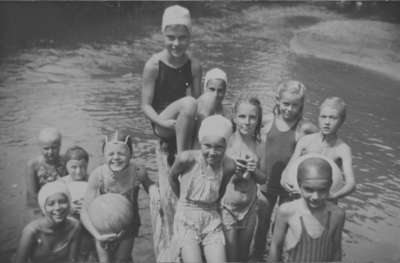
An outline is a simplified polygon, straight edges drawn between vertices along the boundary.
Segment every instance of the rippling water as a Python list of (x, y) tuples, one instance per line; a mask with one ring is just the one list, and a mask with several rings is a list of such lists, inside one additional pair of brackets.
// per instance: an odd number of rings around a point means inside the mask
[[(294, 31), (324, 21), (347, 18), (319, 6), (301, 5), (261, 5), (253, 3), (242, 3), (234, 8), (216, 9), (210, 4), (205, 7), (199, 4), (193, 4), (192, 8), (196, 7), (191, 52), (202, 61), (204, 69), (216, 66), (226, 69), (232, 87), (228, 90), (226, 104), (232, 103), (235, 97), (244, 92), (252, 94), (262, 99), (265, 114), (271, 111), (273, 99), (273, 89), (282, 79), (293, 78), (304, 82), (309, 89), (305, 115), (315, 121), (319, 103), (327, 96), (335, 95), (343, 97), (348, 102), (348, 117), (340, 135), (353, 147), (354, 167), (358, 184), (357, 191), (339, 204), (348, 211), (343, 240), (346, 261), (369, 262), (397, 262), (400, 258), (400, 196), (399, 161), (400, 119), (397, 115), (400, 110), (400, 83), (382, 75), (346, 64), (302, 56), (297, 56), (289, 49), (289, 43)], [(128, 128), (133, 135), (135, 144), (135, 156), (144, 160), (153, 178), (156, 178), (156, 162), (154, 156), (155, 138), (140, 109), (141, 72), (145, 61), (162, 47), (162, 38), (159, 31), (159, 25), (162, 6), (153, 4), (155, 10), (135, 16), (124, 14), (96, 24), (88, 29), (79, 28), (79, 32), (90, 36), (81, 35), (66, 44), (56, 40), (35, 43), (21, 49), (17, 49), (0, 58), (0, 175), (0, 207), (2, 216), (0, 220), (0, 241), (2, 254), (9, 254), (14, 250), (22, 228), (25, 223), (23, 198), (24, 186), (23, 178), (24, 164), (39, 152), (36, 137), (42, 127), (49, 125), (58, 127), (63, 133), (62, 151), (72, 144), (79, 144), (91, 153), (89, 171), (101, 163), (100, 141), (103, 133), (117, 127)], [(149, 262), (154, 260), (147, 198), (143, 193), (140, 204), (143, 224), (140, 235), (135, 244), (135, 262)], [(117, 32), (110, 38), (106, 33), (102, 41), (100, 37), (103, 24), (107, 29), (108, 34), (113, 27)], [(134, 25), (131, 31), (126, 26), (121, 28), (122, 24)]]

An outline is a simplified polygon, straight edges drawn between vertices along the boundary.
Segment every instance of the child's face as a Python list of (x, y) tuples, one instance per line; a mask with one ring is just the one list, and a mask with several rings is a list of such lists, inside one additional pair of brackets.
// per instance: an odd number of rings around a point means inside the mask
[(68, 173), (74, 181), (85, 181), (87, 178), (87, 168), (88, 164), (86, 160), (82, 159), (80, 160), (69, 160), (66, 164), (66, 168), (68, 172)]
[(332, 107), (327, 106), (322, 108), (321, 108), (318, 120), (319, 120), (319, 127), (321, 131), (324, 135), (336, 134), (342, 123), (342, 119), (339, 110)]
[(122, 143), (109, 143), (105, 145), (104, 153), (107, 165), (108, 165), (112, 172), (119, 172), (125, 169), (129, 164), (129, 162), (131, 158), (131, 154), (127, 145)]
[(217, 100), (218, 103), (220, 104), (224, 98), (226, 90), (226, 84), (224, 80), (216, 79), (209, 79), (206, 86), (206, 92), (210, 92), (215, 93)]
[(299, 115), (303, 106), (303, 98), (298, 95), (287, 92), (283, 92), (278, 99), (277, 104), (278, 102), (279, 111), (281, 116), (284, 120), (291, 121), (296, 119)]
[(224, 156), (226, 148), (226, 144), (225, 139), (218, 136), (205, 136), (200, 143), (201, 143), (201, 150), (204, 158), (207, 163), (211, 166), (217, 165), (220, 164)]
[(70, 211), (70, 206), (68, 198), (65, 194), (61, 193), (57, 193), (48, 197), (46, 200), (44, 208), (45, 212), (45, 216), (50, 219), (51, 222), (56, 223), (60, 223), (64, 221), (68, 215)]
[(304, 178), (300, 184), (300, 188), (302, 196), (310, 209), (317, 209), (323, 207), (325, 204), (325, 202), (329, 196), (329, 191), (331, 185), (329, 181), (323, 178), (314, 177), (312, 178)]
[(243, 135), (254, 135), (257, 124), (258, 117), (257, 114), (257, 110), (256, 106), (253, 105), (248, 103), (240, 103), (237, 108), (234, 120), (235, 123), (238, 131)]
[(60, 150), (61, 142), (60, 140), (41, 140), (40, 139), (39, 144), (41, 151), (41, 153), (45, 159), (47, 161), (51, 162), (56, 160), (59, 158), (59, 154)]
[(183, 56), (187, 50), (189, 46), (190, 42), (190, 34), (186, 26), (182, 25), (171, 25), (166, 27), (163, 33), (165, 44), (165, 46), (171, 56), (175, 58), (179, 58)]

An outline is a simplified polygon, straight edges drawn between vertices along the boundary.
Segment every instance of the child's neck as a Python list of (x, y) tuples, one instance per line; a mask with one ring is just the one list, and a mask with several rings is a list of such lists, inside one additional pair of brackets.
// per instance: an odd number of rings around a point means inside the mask
[(291, 129), (299, 120), (298, 118), (290, 119), (285, 119), (280, 115), (279, 114), (276, 118), (276, 124), (279, 130), (285, 131)]
[(338, 137), (337, 133), (329, 134), (324, 135), (324, 134), (321, 133), (321, 141), (322, 143), (327, 145), (328, 146), (333, 146), (336, 142), (338, 138)]
[(167, 50), (165, 50), (165, 59), (167, 63), (168, 64), (174, 67), (179, 67), (181, 66), (186, 62), (187, 58), (186, 52), (183, 56), (177, 57), (171, 56)]
[(119, 178), (126, 177), (124, 176), (128, 175), (129, 165), (127, 165), (123, 170), (119, 171), (113, 171), (109, 168), (112, 173), (112, 175), (111, 175), (114, 180)]
[(234, 134), (234, 138), (233, 138), (238, 146), (246, 147), (250, 149), (252, 149), (255, 143), (255, 140), (253, 136), (248, 135), (244, 135), (242, 134), (238, 131), (237, 130)]
[(59, 223), (56, 223), (46, 216), (45, 219), (45, 228), (51, 231), (55, 231), (59, 229), (62, 229), (66, 224), (67, 219), (66, 221), (66, 219), (63, 221)]

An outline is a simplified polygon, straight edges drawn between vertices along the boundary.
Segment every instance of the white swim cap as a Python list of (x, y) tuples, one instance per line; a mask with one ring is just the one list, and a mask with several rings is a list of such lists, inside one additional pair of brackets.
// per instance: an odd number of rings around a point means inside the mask
[(228, 81), (226, 73), (222, 70), (218, 68), (214, 68), (206, 72), (204, 83), (204, 91), (206, 90), (207, 84), (209, 80), (218, 79), (222, 80), (225, 82), (226, 86), (228, 85)]
[(198, 136), (200, 143), (205, 136), (219, 136), (225, 139), (226, 143), (227, 143), (229, 139), (232, 134), (233, 130), (231, 121), (221, 115), (211, 115), (203, 120), (200, 126)]
[(71, 205), (71, 196), (67, 186), (65, 183), (58, 181), (53, 181), (55, 182), (50, 182), (45, 184), (40, 190), (38, 194), (38, 202), (41, 209), (44, 214), (45, 212), (45, 205), (47, 198), (54, 194), (61, 193), (66, 195), (68, 199), (69, 204)]
[(165, 29), (168, 25), (185, 25), (189, 32), (191, 32), (191, 18), (189, 10), (181, 6), (177, 5), (173, 5), (165, 9), (162, 19), (162, 24), (161, 28), (163, 33)]

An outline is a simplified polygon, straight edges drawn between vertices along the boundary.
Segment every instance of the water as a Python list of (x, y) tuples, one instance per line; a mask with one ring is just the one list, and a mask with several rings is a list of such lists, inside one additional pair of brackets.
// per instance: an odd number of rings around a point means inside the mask
[[(42, 127), (49, 125), (58, 127), (63, 133), (62, 151), (72, 144), (79, 144), (91, 153), (89, 171), (101, 163), (101, 140), (104, 133), (116, 127), (129, 128), (135, 143), (135, 156), (144, 160), (152, 177), (156, 178), (154, 147), (157, 141), (140, 110), (141, 73), (145, 61), (163, 46), (159, 26), (163, 3), (130, 3), (122, 11), (116, 3), (109, 6), (96, 7), (90, 17), (84, 17), (90, 4), (64, 4), (65, 10), (79, 10), (83, 15), (69, 13), (54, 17), (51, 23), (39, 30), (31, 26), (26, 34), (19, 34), (21, 21), (7, 24), (3, 36), (12, 36), (2, 49), (0, 61), (0, 190), (0, 242), (2, 258), (7, 258), (15, 249), (22, 228), (25, 223), (23, 200), (24, 186), (23, 175), (25, 162), (39, 153), (36, 137)], [(293, 78), (305, 83), (309, 91), (305, 111), (308, 118), (315, 120), (320, 102), (327, 96), (335, 95), (343, 97), (348, 102), (348, 116), (340, 134), (352, 146), (355, 173), (358, 184), (357, 191), (339, 204), (347, 211), (343, 245), (346, 261), (367, 262), (397, 262), (400, 258), (400, 199), (399, 186), (400, 120), (396, 114), (400, 111), (400, 82), (384, 75), (341, 63), (294, 54), (289, 45), (294, 31), (320, 22), (348, 18), (338, 13), (327, 10), (323, 6), (243, 3), (233, 5), (192, 3), (188, 5), (193, 10), (194, 24), (191, 51), (202, 63), (204, 70), (216, 66), (226, 69), (231, 85), (226, 97), (227, 104), (232, 103), (239, 94), (247, 92), (261, 99), (265, 114), (273, 108), (273, 89), (282, 79)], [(143, 192), (140, 196), (140, 208), (143, 224), (134, 248), (135, 262), (154, 262), (147, 196)], [(6, 6), (16, 14), (38, 12), (61, 14), (54, 3), (37, 7), (30, 5), (28, 10), (18, 11), (16, 6)], [(34, 23), (45, 24), (43, 17)]]

